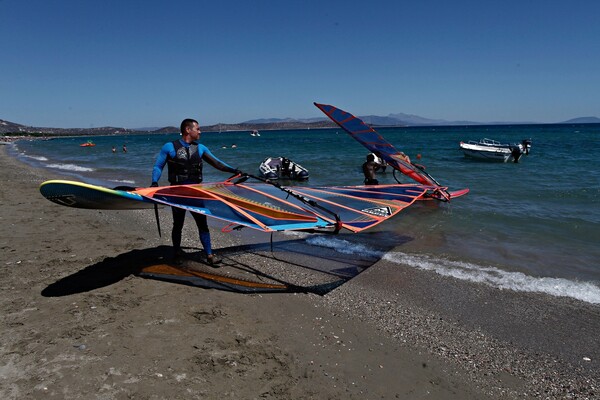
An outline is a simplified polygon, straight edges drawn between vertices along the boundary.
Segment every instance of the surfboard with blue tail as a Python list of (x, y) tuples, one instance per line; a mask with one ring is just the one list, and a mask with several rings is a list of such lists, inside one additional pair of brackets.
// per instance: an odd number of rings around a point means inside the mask
[(126, 190), (112, 189), (80, 182), (64, 180), (50, 180), (41, 184), (40, 189), (41, 194), (47, 199), (53, 202), (64, 206), (87, 209), (126, 210), (154, 208), (155, 203), (144, 197), (139, 194)]

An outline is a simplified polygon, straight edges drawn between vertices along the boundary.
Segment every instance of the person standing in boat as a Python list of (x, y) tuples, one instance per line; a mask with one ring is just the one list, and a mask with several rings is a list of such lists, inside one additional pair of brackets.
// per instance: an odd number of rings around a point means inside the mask
[(378, 185), (379, 183), (375, 176), (375, 172), (380, 168), (380, 164), (376, 163), (374, 154), (368, 154), (366, 158), (366, 162), (362, 164), (362, 169), (365, 177), (364, 184), (367, 185)]
[[(198, 143), (201, 133), (198, 123), (195, 119), (184, 119), (180, 126), (181, 138), (163, 145), (157, 158), (152, 171), (152, 187), (157, 187), (165, 165), (168, 165), (168, 180), (171, 185), (196, 184), (202, 182), (202, 172), (203, 160), (215, 168), (224, 172), (240, 174), (242, 172), (217, 159), (205, 145)], [(186, 210), (172, 206), (173, 221), (172, 238), (174, 260), (179, 261), (184, 254), (181, 248), (181, 239)], [(198, 228), (200, 240), (203, 246), (209, 264), (213, 265), (218, 262), (212, 252), (211, 239), (206, 216), (198, 213), (191, 213)]]
[(292, 172), (291, 165), (291, 161), (288, 159), (284, 157), (281, 162), (281, 176), (287, 178), (292, 178), (291, 174)]

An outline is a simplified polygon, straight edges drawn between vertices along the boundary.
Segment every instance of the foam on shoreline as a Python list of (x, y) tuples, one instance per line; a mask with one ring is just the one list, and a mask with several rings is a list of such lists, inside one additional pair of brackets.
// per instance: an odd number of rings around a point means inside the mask
[(432, 271), (440, 275), (483, 284), (502, 290), (506, 289), (515, 291), (543, 293), (558, 297), (569, 297), (592, 304), (600, 304), (600, 287), (592, 282), (575, 281), (562, 278), (540, 277), (530, 276), (520, 272), (510, 272), (491, 266), (480, 265), (463, 261), (456, 261), (424, 254), (409, 254), (397, 251), (387, 252), (378, 251), (362, 244), (353, 243), (347, 240), (330, 237), (316, 236), (305, 239), (308, 244), (331, 249), (343, 254), (354, 254), (358, 256), (362, 256), (382, 258), (387, 261), (423, 270)]

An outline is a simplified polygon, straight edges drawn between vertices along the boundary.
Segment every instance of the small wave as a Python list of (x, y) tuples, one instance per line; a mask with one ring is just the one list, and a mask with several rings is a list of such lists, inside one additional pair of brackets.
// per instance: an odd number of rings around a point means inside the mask
[(135, 184), (135, 181), (133, 180), (120, 180), (116, 179), (118, 180), (110, 180), (110, 182), (123, 183), (131, 184)]
[(518, 291), (544, 293), (560, 297), (569, 297), (593, 304), (600, 304), (600, 287), (588, 282), (579, 282), (561, 278), (541, 277), (532, 277), (519, 272), (512, 272), (504, 271), (494, 267), (487, 267), (460, 261), (454, 261), (422, 255), (411, 255), (399, 252), (392, 252), (384, 255), (385, 260), (415, 268), (432, 271), (444, 276), (449, 276), (459, 279), (485, 284), (497, 288)]
[(82, 167), (74, 164), (48, 164), (47, 167), (49, 168), (53, 168), (63, 170), (82, 172), (87, 172), (94, 171), (94, 169), (86, 167)]
[(48, 159), (46, 157), (42, 156), (36, 156), (23, 154), (23, 157), (33, 159), (39, 161), (48, 161)]
[(433, 271), (441, 275), (488, 285), (500, 289), (508, 289), (516, 291), (543, 293), (559, 297), (569, 297), (593, 304), (600, 304), (600, 287), (589, 282), (579, 282), (561, 278), (541, 277), (532, 277), (519, 272), (510, 272), (489, 266), (483, 266), (465, 262), (455, 261), (423, 255), (411, 255), (400, 252), (394, 252), (386, 253), (372, 249), (367, 246), (336, 238), (316, 236), (306, 238), (306, 243), (316, 246), (329, 248), (343, 254), (354, 254), (358, 256), (379, 257), (391, 262), (425, 270)]
[(305, 232), (299, 231), (282, 231), (281, 233), (286, 236), (295, 237), (293, 238), (302, 239), (310, 237), (310, 234)]
[(364, 256), (379, 258), (383, 256), (382, 252), (371, 249), (364, 245), (350, 242), (346, 240), (328, 237), (316, 236), (306, 238), (306, 242), (311, 245), (329, 248), (343, 254), (354, 254)]

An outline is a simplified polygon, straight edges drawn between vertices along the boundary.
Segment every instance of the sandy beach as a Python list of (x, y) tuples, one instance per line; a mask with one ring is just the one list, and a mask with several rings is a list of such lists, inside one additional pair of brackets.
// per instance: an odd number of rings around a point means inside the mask
[[(213, 246), (224, 259), (223, 274), (243, 264), (250, 273), (274, 283), (286, 282), (298, 289), (280, 293), (243, 293), (185, 285), (137, 276), (142, 265), (163, 262), (170, 245), (170, 211), (161, 209), (162, 237), (158, 237), (153, 211), (109, 211), (70, 209), (50, 202), (41, 196), (38, 187), (45, 180), (59, 178), (44, 170), (34, 169), (7, 155), (7, 146), (0, 146), (0, 176), (6, 187), (1, 193), (0, 390), (1, 399), (223, 399), (524, 399), (600, 398), (600, 307), (566, 298), (496, 289), (378, 260), (355, 260), (309, 252), (292, 236), (275, 243), (277, 260), (269, 257), (268, 235), (219, 231), (223, 224), (213, 225)], [(187, 217), (183, 243), (193, 251), (199, 246), (191, 219)], [(328, 271), (345, 269), (363, 272), (339, 286)], [(331, 284), (324, 292), (299, 289)]]

